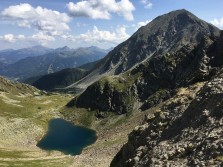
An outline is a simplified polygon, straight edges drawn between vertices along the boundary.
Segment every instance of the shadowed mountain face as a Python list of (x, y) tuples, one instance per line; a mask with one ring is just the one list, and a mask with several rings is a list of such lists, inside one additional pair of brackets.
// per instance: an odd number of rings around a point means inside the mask
[(41, 76), (33, 77), (27, 79), (22, 82), (32, 85), (41, 90), (52, 91), (56, 91), (54, 90), (61, 91), (70, 91), (75, 92), (80, 90), (73, 90), (75, 89), (69, 90), (64, 88), (79, 80), (88, 74), (97, 63), (99, 61), (94, 61), (96, 62), (91, 62), (83, 65), (77, 68), (68, 68), (54, 73)]
[(34, 86), (38, 88), (38, 89), (45, 90), (47, 91), (65, 87), (80, 79), (86, 75), (88, 71), (87, 71), (83, 69), (78, 68), (75, 68), (71, 69), (66, 69), (59, 71), (58, 72), (46, 75), (39, 78), (31, 84)]
[(10, 64), (1, 69), (0, 70), (0, 74), (6, 76), (10, 78), (23, 80), (31, 77), (43, 75), (53, 73), (61, 70), (67, 68), (72, 68), (80, 66), (86, 63), (92, 62), (98, 60), (102, 58), (107, 54), (107, 50), (100, 49), (96, 47), (81, 48), (75, 49), (71, 49), (67, 47), (63, 47), (63, 48), (56, 49), (47, 54), (39, 56), (32, 57), (28, 57), (24, 59), (18, 61), (12, 64)]
[[(103, 77), (103, 78), (88, 87), (82, 94), (71, 101), (67, 106), (74, 106), (95, 109), (102, 111), (112, 111), (121, 114), (126, 113), (130, 113), (135, 109), (145, 110), (165, 99), (169, 98), (176, 87), (189, 85), (201, 81), (207, 80), (214, 75), (216, 71), (222, 64), (220, 60), (222, 56), (220, 49), (221, 45), (220, 30), (213, 26), (201, 20), (186, 10), (178, 10), (156, 18), (146, 26), (139, 29), (130, 39), (118, 46), (105, 57), (101, 62), (101, 73), (109, 70), (121, 75)], [(106, 63), (104, 66), (102, 62)]]
[(162, 56), (168, 53), (171, 54), (176, 52), (186, 47), (188, 52), (192, 51), (200, 42), (203, 37), (206, 36), (214, 40), (218, 37), (220, 33), (219, 29), (213, 26), (198, 18), (189, 12), (185, 10), (179, 10), (157, 17), (151, 22), (145, 26), (140, 28), (137, 32), (126, 41), (119, 45), (115, 48), (99, 63), (97, 68), (90, 74), (81, 81), (72, 86), (82, 87), (84, 88), (95, 81), (99, 78), (108, 74), (114, 74), (116, 75), (124, 72), (132, 68), (137, 64), (148, 60), (153, 57), (157, 57)]

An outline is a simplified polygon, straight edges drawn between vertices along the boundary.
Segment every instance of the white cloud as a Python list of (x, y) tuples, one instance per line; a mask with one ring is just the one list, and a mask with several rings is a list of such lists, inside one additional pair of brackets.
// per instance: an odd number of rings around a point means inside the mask
[(86, 27), (88, 25), (85, 23), (77, 22), (76, 25), (78, 27)]
[(223, 28), (223, 18), (219, 19), (215, 19), (210, 22), (217, 27), (221, 28), (222, 30)]
[(0, 40), (1, 40), (12, 43), (15, 42), (16, 39), (15, 38), (13, 34), (5, 34), (4, 36), (0, 36)]
[(55, 41), (55, 38), (49, 35), (47, 35), (41, 32), (40, 32), (36, 34), (35, 34), (28, 38), (29, 40), (38, 42), (39, 43), (42, 45), (46, 45), (47, 43), (51, 41)]
[(138, 24), (134, 24), (131, 26), (136, 28), (134, 29), (137, 30), (141, 27), (146, 25), (152, 21), (150, 20), (145, 20), (147, 21), (143, 21), (136, 23)]
[(144, 4), (144, 8), (151, 9), (153, 5), (150, 1), (151, 0), (143, 0), (139, 1), (143, 4)]
[(113, 43), (117, 44), (122, 42), (128, 38), (130, 37), (126, 32), (126, 28), (123, 26), (119, 26), (115, 29), (117, 30), (113, 32), (105, 30), (99, 30), (98, 27), (94, 26), (93, 30), (88, 30), (86, 33), (78, 35), (78, 36), (65, 35), (62, 37), (66, 40), (69, 40), (77, 42), (87, 42), (91, 44), (100, 43), (104, 43), (108, 42), (109, 43)]
[(2, 36), (0, 36), (0, 41), (5, 41), (6, 42), (13, 43), (19, 40), (23, 40), (27, 38), (23, 35), (18, 35), (10, 34), (6, 34)]
[(63, 43), (65, 42), (70, 44), (74, 44), (77, 46), (88, 46), (92, 45), (99, 46), (109, 46), (116, 45), (124, 41), (130, 37), (126, 32), (126, 27), (124, 26), (117, 26), (115, 31), (101, 30), (98, 27), (94, 26), (93, 30), (89, 30), (85, 33), (78, 35), (70, 35), (69, 33), (54, 37), (43, 32), (39, 32), (36, 34), (30, 36), (18, 35), (8, 34), (1, 36), (0, 37), (0, 42), (6, 42), (15, 44), (19, 44), (24, 43), (24, 45), (28, 43), (31, 43), (35, 45), (38, 44), (44, 45), (48, 45), (52, 42), (54, 42), (58, 40)]
[(133, 14), (132, 13), (135, 9), (135, 8), (132, 3), (128, 0), (122, 0), (118, 2), (115, 1), (117, 0), (88, 0), (84, 0), (76, 3), (70, 2), (67, 4), (67, 7), (71, 16), (76, 17), (86, 17), (94, 19), (111, 19), (111, 14), (114, 13), (124, 17), (125, 19), (129, 21), (134, 20)]
[(22, 40), (26, 38), (24, 35), (18, 35), (18, 39)]
[(17, 35), (10, 34), (6, 34), (2, 36), (0, 36), (0, 41), (5, 42), (13, 43), (22, 41), (23, 42), (32, 42), (44, 45), (51, 41), (54, 41), (55, 39), (54, 37), (47, 35), (41, 32), (38, 33), (31, 36)]
[(33, 27), (40, 31), (53, 35), (59, 35), (64, 33), (64, 32), (69, 30), (70, 28), (68, 24), (70, 22), (70, 18), (67, 14), (58, 12), (59, 11), (54, 11), (49, 9), (43, 8), (39, 6), (35, 8), (31, 6), (32, 5), (25, 3), (23, 3), (18, 5), (12, 6), (10, 6), (2, 11), (1, 14), (1, 18), (12, 23), (16, 23), (17, 25), (21, 27), (25, 27), (29, 28)]

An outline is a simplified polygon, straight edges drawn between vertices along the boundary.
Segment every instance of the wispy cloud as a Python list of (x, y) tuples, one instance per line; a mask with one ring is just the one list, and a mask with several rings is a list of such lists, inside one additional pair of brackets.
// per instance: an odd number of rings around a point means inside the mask
[(212, 24), (221, 29), (223, 29), (223, 17), (219, 19), (215, 19), (211, 21)]
[(17, 40), (21, 40), (25, 39), (25, 36), (23, 35), (18, 35), (16, 36), (12, 34), (6, 34), (2, 36), (0, 36), (0, 41), (5, 41), (6, 42), (13, 43), (17, 41)]
[(12, 43), (13, 42), (15, 42), (15, 38), (13, 34), (5, 34), (4, 36), (0, 36), (0, 40), (4, 40), (4, 41)]
[(133, 12), (135, 9), (134, 5), (128, 0), (122, 0), (118, 2), (116, 2), (116, 0), (85, 0), (75, 3), (71, 2), (67, 4), (67, 7), (71, 16), (74, 17), (86, 17), (94, 19), (111, 19), (112, 15), (113, 14), (117, 14), (124, 17), (125, 19), (129, 21), (134, 20)]
[(135, 28), (135, 31), (139, 29), (141, 27), (146, 25), (150, 22), (152, 21), (150, 20), (145, 20), (147, 21), (143, 21), (136, 23), (138, 24), (134, 24), (131, 26)]
[(124, 41), (130, 37), (126, 32), (126, 27), (124, 26), (117, 26), (115, 30), (113, 31), (104, 30), (100, 30), (97, 26), (94, 26), (93, 29), (79, 35), (72, 35), (68, 33), (63, 35), (54, 37), (55, 36), (48, 35), (42, 32), (29, 36), (19, 35), (7, 34), (3, 36), (0, 36), (0, 42), (16, 43), (17, 42), (30, 42), (36, 44), (47, 45), (51, 42), (57, 41), (55, 40), (57, 39), (62, 39), (65, 41), (63, 42), (68, 42), (81, 45), (81, 44), (96, 45), (107, 44), (112, 45), (116, 45)]
[(144, 6), (144, 8), (151, 9), (153, 5), (150, 1), (151, 0), (140, 0), (140, 1)]
[(30, 42), (39, 44), (44, 45), (45, 45), (49, 42), (51, 41), (55, 41), (55, 38), (53, 36), (47, 35), (41, 32), (38, 33), (30, 36), (21, 35), (7, 34), (6, 34), (2, 36), (0, 36), (0, 41), (3, 42), (14, 43), (23, 41), (21, 42)]
[(126, 29), (125, 26), (119, 26), (115, 29), (117, 30), (113, 32), (105, 30), (100, 30), (98, 27), (94, 26), (95, 27), (91, 30), (86, 31), (88, 32), (75, 36), (69, 35), (65, 35), (62, 37), (66, 40), (69, 40), (77, 42), (81, 42), (96, 43), (101, 43), (105, 42), (118, 44), (118, 43), (122, 42), (128, 38), (131, 37), (126, 33)]
[(27, 38), (27, 39), (38, 43), (42, 45), (46, 45), (47, 43), (51, 41), (55, 41), (55, 38), (53, 36), (45, 34), (45, 33), (40, 32), (36, 34), (35, 34), (30, 37)]

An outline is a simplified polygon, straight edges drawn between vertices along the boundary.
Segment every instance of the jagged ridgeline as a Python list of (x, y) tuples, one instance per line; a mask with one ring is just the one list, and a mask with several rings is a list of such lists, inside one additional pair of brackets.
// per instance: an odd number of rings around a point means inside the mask
[[(146, 26), (142, 27), (126, 41), (119, 45), (97, 64), (97, 73), (95, 69), (94, 71), (78, 84), (82, 84), (90, 80), (87, 77), (92, 78), (102, 78), (91, 85), (81, 94), (68, 103), (68, 106), (74, 106), (84, 108), (89, 108), (93, 110), (106, 111), (111, 111), (119, 114), (130, 113), (134, 110), (145, 110), (172, 96), (174, 89), (181, 86), (187, 86), (200, 81), (204, 81), (209, 79), (213, 76), (223, 63), (221, 46), (223, 34), (220, 38), (221, 31), (214, 26), (198, 18), (186, 10), (177, 10), (156, 18)], [(110, 76), (110, 74), (115, 74)]]

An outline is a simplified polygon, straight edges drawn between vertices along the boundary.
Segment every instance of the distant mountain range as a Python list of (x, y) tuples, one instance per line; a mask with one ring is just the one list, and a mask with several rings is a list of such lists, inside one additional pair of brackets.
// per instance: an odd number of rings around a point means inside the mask
[[(23, 80), (31, 77), (44, 75), (52, 73), (68, 68), (74, 68), (90, 62), (96, 61), (102, 58), (107, 54), (108, 50), (104, 50), (93, 46), (91, 47), (81, 48), (75, 49), (71, 49), (68, 47), (59, 48), (54, 50), (45, 48), (45, 50), (41, 47), (36, 47), (25, 49), (18, 50), (18, 54), (15, 50), (15, 56), (12, 57), (17, 57), (18, 61), (12, 63), (10, 58), (13, 56), (4, 56), (4, 68), (0, 68), (0, 75), (6, 76), (6, 77), (18, 80)], [(7, 51), (2, 51), (2, 54), (7, 55), (11, 55), (12, 49)], [(35, 51), (36, 49), (36, 53), (31, 56), (30, 54)], [(47, 53), (45, 54), (37, 55), (37, 53)], [(22, 57), (26, 57), (22, 59), (18, 59)], [(23, 56), (18, 56), (23, 54), (24, 52)], [(27, 54), (25, 54), (26, 52), (27, 50)], [(12, 60), (15, 61), (15, 59)]]
[(34, 47), (20, 49), (16, 50), (11, 49), (3, 50), (0, 51), (0, 63), (9, 64), (15, 63), (16, 62), (22, 59), (29, 57), (33, 57), (49, 53), (50, 52), (54, 50), (52, 49), (41, 46), (32, 46)]

